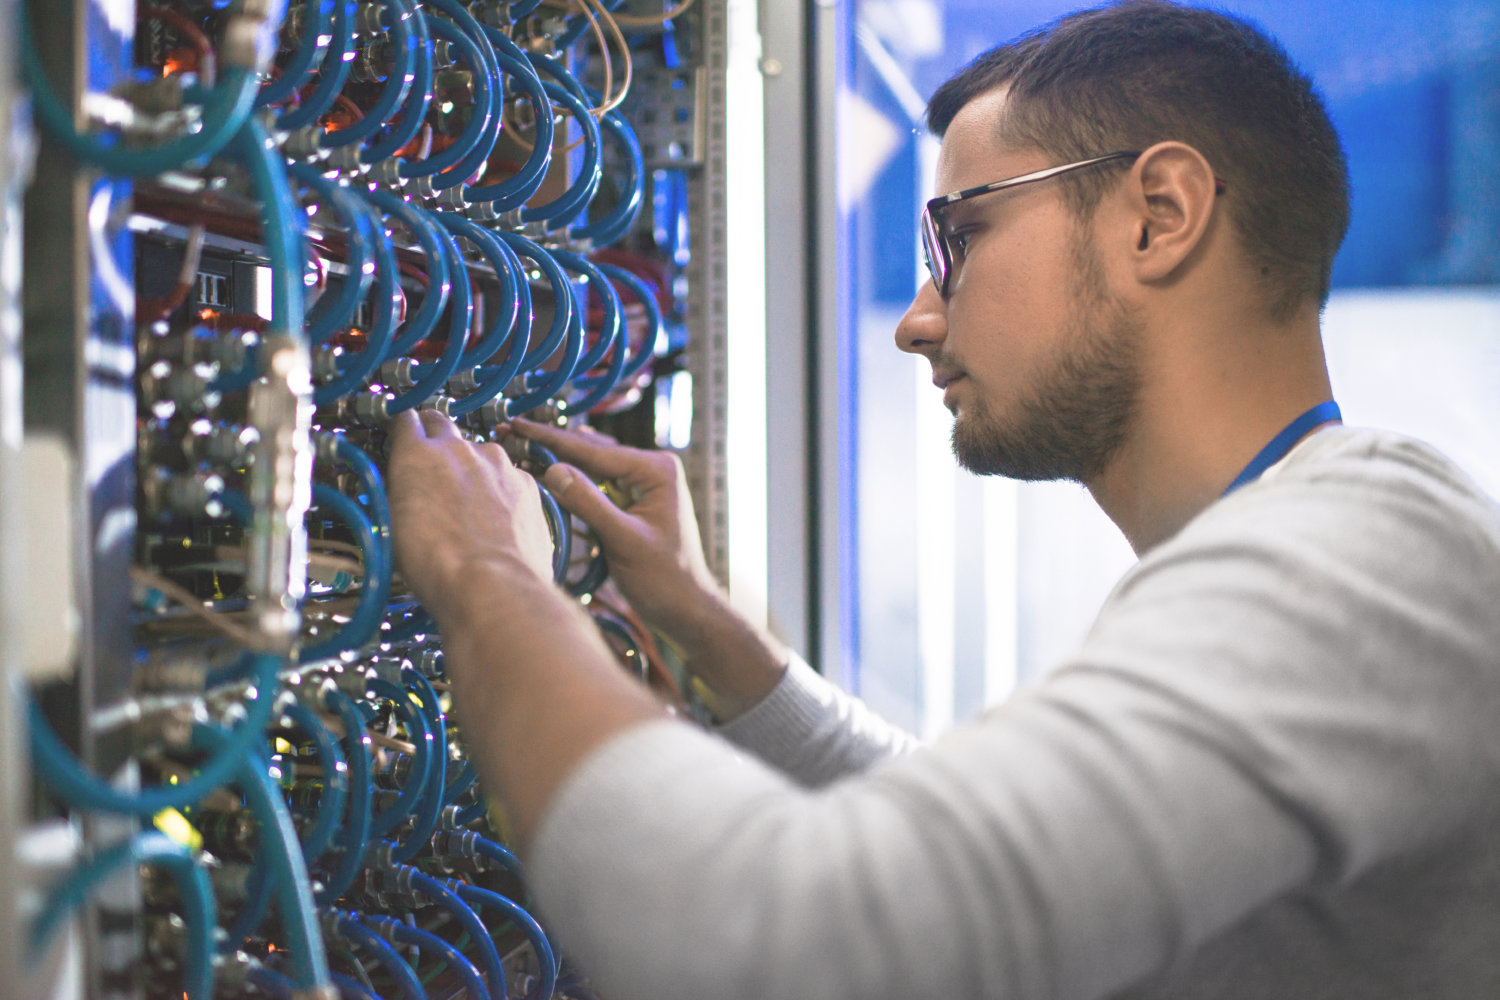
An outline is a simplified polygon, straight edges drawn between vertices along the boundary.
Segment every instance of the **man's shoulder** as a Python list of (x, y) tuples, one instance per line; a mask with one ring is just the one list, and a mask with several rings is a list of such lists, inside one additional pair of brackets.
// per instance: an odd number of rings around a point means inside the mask
[[(1146, 555), (1115, 591), (1110, 605), (1151, 594), (1236, 593), (1242, 599), (1270, 599), (1270, 593), (1295, 590), (1315, 604), (1361, 603), (1377, 590), (1387, 599), (1468, 606), (1478, 594), (1500, 593), (1500, 506), (1456, 465), (1429, 444), (1391, 432), (1359, 428), (1330, 428), (1304, 442), (1266, 477), (1212, 504), (1172, 538)], [(1380, 613), (1379, 607), (1362, 606), (1366, 614)]]

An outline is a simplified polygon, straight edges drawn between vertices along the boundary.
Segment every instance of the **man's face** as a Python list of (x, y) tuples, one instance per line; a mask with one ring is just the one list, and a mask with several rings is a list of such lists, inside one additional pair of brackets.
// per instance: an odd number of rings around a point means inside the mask
[[(1139, 393), (1138, 323), (1109, 289), (1102, 264), (1089, 241), (1088, 228), (1066, 207), (1059, 181), (1047, 181), (961, 200), (948, 208), (947, 228), (964, 246), (955, 256), (946, 303), (926, 282), (897, 328), (898, 347), (927, 357), (955, 420), (952, 437), (955, 456), (970, 471), (1025, 480), (1071, 479), (1086, 483), (1100, 474), (1123, 442)], [(998, 137), (1007, 94), (1002, 90), (982, 95), (960, 110), (946, 133), (938, 163), (936, 193), (947, 193), (1054, 165), (1043, 153), (1006, 146)]]

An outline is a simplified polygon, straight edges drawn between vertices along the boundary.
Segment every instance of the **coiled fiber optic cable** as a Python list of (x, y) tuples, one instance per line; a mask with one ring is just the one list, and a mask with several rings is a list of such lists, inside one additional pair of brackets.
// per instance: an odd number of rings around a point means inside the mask
[(460, 891), (455, 891), (453, 882), (444, 883), (408, 866), (400, 866), (409, 877), (412, 888), (428, 897), (454, 917), (467, 931), (478, 950), (492, 994), (501, 997), (509, 996), (503, 965), (490, 932)]
[(392, 65), (382, 89), (362, 118), (342, 128), (326, 132), (321, 139), (322, 146), (329, 149), (364, 141), (386, 124), (407, 97), (414, 81), (418, 50), (421, 41), (414, 22), (417, 16), (410, 0), (387, 0), (382, 9), (382, 23), (391, 35), (389, 45)]
[[(305, 314), (304, 303), (303, 266), (306, 258), (303, 221), (304, 215), (293, 199), (284, 161), (259, 121), (253, 116), (248, 118), (229, 147), (230, 153), (245, 165), (251, 174), (256, 194), (261, 204), (264, 239), (271, 268), (272, 304), (271, 331), (296, 339), (301, 339)], [(250, 359), (238, 372), (222, 374), (211, 384), (214, 391), (243, 390), (260, 374), (258, 352), (252, 352)]]
[[(260, 825), (261, 844), (269, 845), (267, 861), (276, 884), (277, 906), (292, 957), (295, 980), (301, 988), (330, 988), (329, 972), (305, 864), (290, 815), (268, 770), (256, 753), (241, 756), (238, 777), (243, 794)], [(193, 726), (192, 745), (210, 752), (222, 753), (229, 740), (220, 731), (202, 724)]]
[(519, 297), (516, 287), (527, 279), (518, 258), (495, 234), (462, 216), (444, 212), (433, 212), (432, 216), (453, 235), (469, 239), (492, 268), (500, 285), (500, 298), (505, 306), (495, 311), (495, 320), (478, 340), (466, 349), (459, 362), (461, 368), (473, 367), (491, 358), (506, 341), (519, 320)]
[(452, 287), (450, 277), (448, 248), (429, 216), (397, 196), (377, 188), (366, 196), (379, 210), (397, 219), (417, 241), (423, 253), (428, 282), (426, 292), (420, 305), (406, 320), (386, 354), (387, 360), (407, 355), (416, 344), (428, 337), (436, 326), (447, 303)]
[[(612, 110), (600, 118), (601, 136), (609, 136), (624, 148), (628, 171), (626, 178), (618, 185), (616, 203), (608, 212), (596, 220), (572, 227), (567, 235), (574, 240), (590, 240), (593, 244), (602, 246), (614, 243), (621, 239), (636, 222), (644, 201), (645, 179), (644, 159), (638, 138), (634, 129), (617, 110)], [(587, 89), (590, 98), (597, 102), (603, 98), (595, 90)]]
[(357, 14), (357, 4), (352, 0), (339, 0), (335, 8), (331, 30), (332, 40), (324, 53), (318, 81), (312, 93), (296, 108), (282, 113), (276, 120), (277, 129), (288, 132), (314, 124), (332, 109), (349, 76), (356, 53), (354, 49), (354, 21)]
[(406, 862), (427, 846), (440, 821), (446, 784), (448, 750), (446, 728), (436, 692), (426, 678), (417, 670), (408, 668), (401, 672), (418, 712), (422, 713), (432, 741), (423, 793), (413, 810), (414, 827), (391, 853), (391, 861)]
[(397, 118), (384, 135), (360, 151), (360, 162), (364, 165), (372, 165), (397, 153), (415, 139), (421, 130), (432, 96), (432, 80), (435, 66), (434, 45), (425, 16), (420, 8), (413, 4), (410, 8), (413, 29), (418, 42), (412, 69), (413, 83), (401, 104)]
[(383, 219), (375, 208), (360, 197), (357, 201), (372, 224), (375, 275), (372, 296), (372, 324), (368, 331), (364, 348), (358, 352), (342, 354), (338, 359), (338, 374), (327, 382), (314, 386), (313, 401), (316, 406), (324, 406), (357, 389), (368, 379), (385, 357), (390, 348), (399, 308), (396, 284), (398, 265)]
[(260, 88), (255, 103), (258, 108), (278, 103), (290, 97), (302, 87), (323, 57), (331, 38), (330, 34), (336, 0), (303, 0), (302, 8), (305, 12), (301, 38), (291, 59), (278, 76)]
[(315, 895), (315, 902), (321, 906), (331, 905), (346, 893), (362, 866), (371, 826), (371, 805), (369, 751), (371, 742), (362, 717), (352, 698), (337, 689), (328, 689), (324, 695), (324, 704), (339, 716), (345, 731), (345, 739), (349, 742), (346, 754), (351, 789), (346, 820), (338, 841), (342, 853), (338, 863), (322, 888)]
[(308, 865), (314, 864), (328, 850), (344, 816), (344, 809), (349, 790), (348, 764), (332, 735), (319, 717), (303, 705), (294, 702), (284, 707), (283, 712), (295, 725), (313, 739), (322, 768), (324, 780), (313, 826), (302, 840), (303, 853)]
[(410, 693), (383, 679), (375, 678), (368, 683), (370, 692), (391, 702), (400, 717), (415, 748), (411, 771), (393, 803), (371, 820), (370, 839), (378, 839), (413, 814), (425, 790), (430, 772), (429, 757), (433, 751), (432, 734), (423, 715), (414, 705)]
[(213, 935), (216, 928), (215, 900), (211, 883), (197, 853), (155, 830), (142, 832), (96, 856), (68, 875), (60, 884), (50, 887), (42, 910), (31, 927), (30, 948), (36, 956), (43, 952), (53, 934), (72, 911), (85, 901), (96, 886), (119, 869), (130, 864), (155, 864), (166, 868), (176, 883), (183, 906), (184, 929), (186, 934), (183, 991), (192, 1000), (211, 1000), (213, 993)]
[[(440, 190), (466, 182), (488, 155), (498, 137), (501, 124), (498, 68), (492, 61), (492, 51), (487, 40), (475, 25), (473, 31), (440, 18), (432, 18), (427, 26), (434, 37), (449, 42), (469, 66), (474, 94), (471, 118), (452, 145), (421, 160), (402, 160), (397, 173), (404, 179), (431, 176), (434, 189)], [(472, 23), (473, 17), (463, 10), (464, 17)], [(447, 6), (438, 5), (446, 12), (452, 13)], [(455, 3), (453, 7), (464, 10)]]
[(430, 951), (442, 960), (463, 982), (471, 998), (478, 1000), (490, 1000), (491, 996), (479, 971), (458, 948), (439, 937), (386, 916), (372, 916), (368, 918), (371, 925), (396, 943), (414, 946), (420, 949)]
[(57, 737), (34, 700), (28, 699), (28, 718), (31, 754), (39, 774), (47, 785), (73, 808), (148, 817), (164, 810), (186, 808), (234, 778), (242, 766), (244, 758), (261, 739), (276, 702), (277, 677), (284, 660), (276, 654), (258, 652), (253, 654), (254, 688), (256, 696), (245, 703), (245, 716), (229, 734), (220, 734), (222, 752), (215, 753), (193, 776), (177, 784), (167, 784), (132, 792), (123, 791), (87, 772)]
[(352, 192), (332, 182), (312, 167), (302, 163), (293, 163), (287, 168), (290, 175), (330, 203), (343, 224), (347, 248), (347, 273), (336, 296), (323, 295), (306, 315), (306, 338), (310, 344), (321, 343), (338, 330), (350, 326), (359, 303), (369, 291), (375, 272), (374, 247), (376, 237), (370, 214)]
[(299, 662), (308, 663), (337, 656), (342, 653), (360, 649), (378, 635), (389, 598), (392, 573), (389, 550), (385, 542), (390, 529), (377, 530), (358, 504), (337, 490), (323, 483), (315, 483), (313, 489), (314, 504), (334, 514), (351, 529), (361, 550), (365, 573), (354, 613), (334, 634), (299, 651)]
[(391, 416), (419, 406), (440, 391), (455, 372), (465, 349), (473, 315), (473, 307), (465, 260), (452, 235), (433, 221), (432, 226), (450, 257), (456, 278), (452, 286), (449, 304), (448, 340), (439, 358), (422, 365), (416, 384), (387, 403), (386, 412)]
[[(554, 102), (562, 105), (581, 127), (584, 141), (582, 165), (578, 174), (567, 189), (554, 200), (539, 206), (529, 206), (521, 211), (521, 220), (526, 223), (543, 222), (550, 229), (562, 228), (568, 225), (584, 212), (597, 190), (602, 173), (602, 154), (599, 126), (585, 102), (562, 86), (549, 80), (543, 80), (543, 89)], [(534, 65), (545, 65), (550, 61), (540, 57), (533, 60)]]
[(428, 1000), (425, 990), (412, 968), (386, 938), (361, 922), (353, 911), (333, 915), (330, 922), (338, 936), (372, 954), (389, 976), (400, 988), (403, 1000)]
[(525, 994), (527, 1000), (546, 1000), (552, 996), (560, 966), (551, 944), (541, 927), (530, 913), (512, 900), (498, 893), (453, 880), (447, 884), (466, 902), (496, 910), (504, 914), (523, 931), (536, 954), (541, 975), (533, 988)]
[[(497, 28), (482, 24), (482, 29), (493, 48), (497, 62), (507, 73), (512, 91), (519, 89), (527, 98), (532, 108), (535, 127), (533, 147), (527, 159), (516, 173), (503, 181), (469, 187), (464, 194), (471, 201), (490, 202), (496, 212), (508, 212), (523, 205), (535, 195), (545, 180), (550, 165), (554, 138), (553, 108), (536, 70), (520, 47)], [(504, 105), (502, 97), (502, 119)]]
[(657, 297), (640, 277), (626, 269), (609, 263), (596, 262), (596, 266), (612, 281), (626, 286), (647, 311), (648, 317), (647, 333), (640, 349), (628, 361), (622, 374), (622, 381), (634, 378), (655, 355), (655, 346), (660, 338), (663, 326), (663, 317)]

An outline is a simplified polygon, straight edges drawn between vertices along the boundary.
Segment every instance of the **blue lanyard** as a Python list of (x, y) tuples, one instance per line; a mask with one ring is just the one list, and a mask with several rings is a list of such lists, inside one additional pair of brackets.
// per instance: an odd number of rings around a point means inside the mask
[(1294, 420), (1271, 440), (1250, 462), (1232, 482), (1224, 492), (1224, 497), (1260, 477), (1266, 470), (1284, 457), (1299, 440), (1322, 423), (1341, 421), (1341, 410), (1335, 401), (1327, 401), (1311, 408)]

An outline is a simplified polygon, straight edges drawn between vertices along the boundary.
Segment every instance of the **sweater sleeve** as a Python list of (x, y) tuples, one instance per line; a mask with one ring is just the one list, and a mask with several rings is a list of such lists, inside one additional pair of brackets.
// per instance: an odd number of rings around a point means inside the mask
[(1079, 655), (1042, 685), (929, 746), (883, 760), (843, 780), (810, 789), (711, 735), (668, 720), (627, 731), (597, 750), (560, 790), (543, 821), (528, 867), (545, 913), (606, 994), (619, 1000), (964, 997), (1090, 998), (1108, 995), (1165, 969), (1275, 900), (1301, 890), (1345, 884), (1380, 861), (1417, 845), (1439, 843), (1496, 793), (1498, 691), (1493, 662), (1500, 631), (1487, 604), (1500, 589), (1500, 532), (1420, 496), (1391, 491), (1374, 508), (1284, 475), (1275, 490), (1245, 488), (1151, 555), (1114, 594)]
[(910, 751), (919, 745), (915, 737), (875, 714), (861, 701), (834, 687), (795, 654), (781, 680), (763, 700), (717, 730), (722, 736), (805, 786), (816, 787), (865, 769), (878, 762)]

